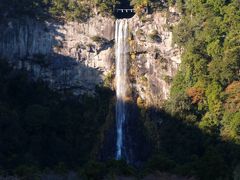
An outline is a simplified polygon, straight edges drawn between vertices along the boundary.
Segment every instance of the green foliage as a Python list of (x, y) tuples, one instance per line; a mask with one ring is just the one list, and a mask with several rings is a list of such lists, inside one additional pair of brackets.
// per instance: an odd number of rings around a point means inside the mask
[(105, 171), (105, 167), (103, 163), (99, 163), (94, 161), (91, 161), (87, 163), (83, 168), (84, 169), (80, 169), (79, 172), (80, 176), (84, 178), (85, 179), (103, 179), (106, 172)]
[(226, 179), (227, 175), (225, 172), (227, 172), (227, 167), (222, 156), (215, 148), (209, 147), (209, 148), (199, 163), (199, 167), (201, 167), (197, 170), (199, 171), (198, 173), (200, 177), (200, 179), (207, 180), (220, 178), (220, 177), (224, 179), (225, 177)]
[(39, 180), (40, 178), (39, 173), (39, 169), (37, 167), (33, 166), (19, 165), (21, 166), (19, 166), (15, 169), (14, 174), (16, 174), (18, 176), (23, 178), (24, 179), (28, 179), (30, 178), (34, 180)]
[(232, 113), (226, 112), (223, 117), (222, 126), (223, 126), (221, 134), (225, 139), (234, 140), (236, 143), (240, 143), (240, 120), (239, 122), (240, 116), (240, 112)]
[(78, 100), (77, 98), (67, 94), (62, 95), (52, 91), (42, 82), (33, 83), (24, 72), (13, 70), (1, 59), (0, 64), (0, 121), (0, 139), (1, 149), (0, 154), (1, 168), (8, 174), (16, 174), (20, 176), (31, 176), (47, 167), (53, 169), (58, 173), (68, 172), (69, 168), (77, 167), (96, 157), (98, 149), (96, 147), (102, 140), (102, 130), (105, 125), (107, 117), (109, 113), (109, 105), (112, 94), (110, 90), (98, 88), (97, 93), (95, 98), (84, 95)]
[(13, 0), (1, 0), (0, 3), (0, 15), (6, 17), (13, 17), (24, 16), (28, 15), (32, 17), (41, 18), (45, 16), (46, 14), (47, 9), (46, 8), (46, 0), (23, 0), (19, 1)]
[(87, 180), (90, 179), (105, 179), (107, 176), (107, 179), (115, 179), (116, 176), (123, 176), (121, 175), (130, 176), (135, 176), (136, 174), (136, 170), (132, 167), (125, 162), (127, 161), (119, 160), (120, 161), (114, 160), (109, 160), (108, 162), (102, 163), (94, 161), (89, 161), (83, 168), (79, 169), (79, 175), (85, 179)]
[[(240, 126), (239, 101), (240, 96), (239, 91), (240, 66), (239, 62), (240, 56), (240, 46), (239, 42), (240, 32), (240, 2), (236, 0), (226, 1), (219, 0), (219, 1), (210, 0), (204, 1), (193, 0), (182, 3), (182, 17), (180, 23), (174, 27), (173, 32), (174, 42), (184, 49), (182, 56), (182, 62), (179, 70), (176, 76), (173, 80), (173, 84), (171, 90), (170, 100), (165, 105), (166, 110), (176, 117), (181, 119), (183, 123), (192, 124), (201, 129), (202, 133), (206, 134), (210, 137), (215, 137), (222, 140), (229, 141), (237, 146), (240, 144), (239, 135)], [(232, 151), (232, 155), (237, 158), (224, 159), (227, 155), (221, 150), (222, 146), (206, 137), (205, 148), (205, 152), (194, 161), (191, 170), (201, 179), (231, 179), (234, 169), (239, 162), (237, 153), (236, 151)], [(169, 4), (176, 4), (178, 1), (169, 1)], [(179, 166), (180, 172), (183, 172), (183, 166)], [(228, 161), (228, 166), (225, 165)]]
[(146, 8), (150, 2), (150, 0), (131, 0), (131, 4), (134, 8), (137, 15), (138, 14), (140, 16), (143, 14), (144, 10), (144, 8)]
[(101, 14), (107, 16), (111, 15), (115, 12), (112, 11), (114, 11), (114, 7), (121, 2), (118, 0), (94, 0), (94, 2), (98, 9)]
[(48, 5), (48, 10), (50, 14), (54, 17), (64, 17), (68, 20), (73, 21), (85, 22), (86, 21), (90, 18), (91, 14), (91, 11), (92, 3), (89, 3), (83, 0), (69, 0), (71, 1), (65, 0), (49, 0)]
[(205, 133), (194, 124), (189, 123), (186, 119), (179, 120), (179, 116), (177, 116), (178, 119), (174, 118), (163, 112), (158, 112), (157, 115), (152, 113), (151, 109), (145, 111), (146, 118), (148, 118), (158, 123), (151, 123), (152, 127), (148, 126), (149, 131), (153, 133), (154, 137), (151, 137), (154, 143), (155, 153), (146, 165), (146, 173), (157, 171), (164, 172), (168, 172), (172, 174), (177, 174), (203, 180), (226, 179), (231, 179), (233, 175), (233, 168), (237, 172), (236, 164), (239, 164), (239, 159), (240, 155), (239, 146), (230, 142), (220, 140), (216, 133), (208, 132), (210, 133)]
[(120, 2), (117, 0), (89, 0), (91, 1), (83, 0), (23, 0), (19, 1), (11, 0), (1, 0), (0, 7), (0, 15), (7, 17), (18, 17), (25, 16), (34, 17), (38, 19), (45, 19), (51, 17), (63, 19), (70, 21), (86, 22), (95, 12), (93, 10), (95, 9), (103, 15), (109, 16), (113, 15), (113, 8)]
[(93, 39), (91, 40), (97, 43), (102, 44), (106, 42), (107, 40), (105, 38), (98, 36), (94, 36), (90, 38)]
[(159, 0), (161, 1), (157, 0), (130, 0), (131, 5), (133, 6), (137, 14), (140, 16), (144, 15), (145, 11), (145, 8), (147, 8), (148, 12), (162, 11), (163, 10), (168, 7), (168, 5), (166, 1), (167, 0)]
[(148, 161), (147, 166), (149, 168), (152, 170), (159, 170), (163, 172), (169, 171), (174, 168), (175, 168), (176, 165), (174, 161), (170, 159), (167, 158), (166, 155), (162, 155), (158, 154), (159, 155), (154, 156)]
[[(237, 40), (240, 34), (235, 30), (240, 28), (238, 21), (239, 21), (240, 15), (239, 2), (234, 0), (232, 1), (197, 1), (193, 0), (185, 2), (184, 7), (186, 7), (182, 20), (174, 29), (174, 41), (180, 46), (184, 48), (184, 51), (182, 55), (182, 64), (172, 88), (171, 99), (173, 105), (171, 109), (177, 114), (181, 113), (183, 118), (186, 119), (193, 111), (195, 109), (201, 110), (198, 115), (199, 127), (206, 131), (206, 132), (219, 134), (221, 130), (224, 111), (224, 88), (234, 81), (240, 79), (239, 72), (240, 68), (239, 63), (239, 44)], [(185, 106), (179, 106), (180, 99), (176, 97), (184, 97), (187, 89), (195, 87), (202, 87), (202, 97), (197, 97), (196, 94), (186, 94), (192, 98), (202, 99), (200, 103), (185, 101), (187, 104)], [(177, 78), (182, 77), (178, 84)], [(184, 107), (180, 109), (179, 107)]]
[(240, 165), (237, 165), (234, 170), (234, 180), (240, 180)]
[(167, 84), (171, 84), (172, 80), (172, 77), (167, 75), (163, 77), (163, 79)]
[(92, 4), (87, 2), (83, 0), (69, 0), (71, 1), (65, 0), (51, 0), (49, 4), (49, 13), (55, 17), (66, 17), (67, 20), (74, 21), (84, 22), (88, 20), (88, 19), (91, 15), (91, 6)]
[(114, 80), (114, 73), (115, 72), (111, 71), (107, 73), (104, 78), (104, 84), (103, 82), (104, 87), (106, 87), (111, 88)]

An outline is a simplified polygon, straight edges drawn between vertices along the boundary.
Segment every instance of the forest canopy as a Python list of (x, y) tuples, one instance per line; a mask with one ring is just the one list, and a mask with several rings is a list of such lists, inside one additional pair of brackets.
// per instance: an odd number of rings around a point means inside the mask
[(115, 0), (89, 0), (91, 1), (83, 0), (17, 0), (19, 1), (13, 0), (0, 0), (0, 14), (4, 17), (12, 17), (27, 16), (34, 17), (38, 19), (42, 19), (52, 17), (59, 18), (63, 18), (67, 20), (74, 20), (82, 22), (86, 21), (90, 17), (95, 13), (99, 13), (105, 16), (109, 16), (113, 14), (113, 10), (114, 6), (119, 2)]
[(240, 143), (240, 118), (239, 114), (240, 78), (240, 7), (240, 1), (236, 0), (228, 1), (221, 0), (217, 1), (213, 0), (190, 0), (182, 4), (179, 8), (183, 14), (182, 19), (178, 25), (173, 29), (174, 33), (174, 40), (180, 47), (184, 49), (180, 70), (175, 78), (171, 92), (171, 97), (167, 107), (172, 114), (179, 116), (184, 120), (197, 126), (204, 131), (208, 133), (217, 135), (224, 139), (230, 140), (238, 144)]
[[(27, 16), (34, 17), (38, 19), (43, 19), (51, 17), (58, 18), (66, 19), (66, 20), (83, 22), (88, 20), (88, 18), (94, 15), (100, 14), (104, 16), (113, 16), (115, 9), (119, 4), (123, 3), (121, 0), (88, 0), (90, 1), (84, 0), (17, 0), (19, 1), (13, 0), (0, 0), (0, 14), (4, 17), (12, 17)], [(181, 7), (183, 3), (182, 0), (173, 1), (175, 0), (129, 0), (129, 4), (132, 5), (138, 15), (141, 15), (142, 9), (147, 8), (151, 10), (149, 12), (160, 10), (176, 4)], [(126, 3), (124, 0), (124, 5)]]

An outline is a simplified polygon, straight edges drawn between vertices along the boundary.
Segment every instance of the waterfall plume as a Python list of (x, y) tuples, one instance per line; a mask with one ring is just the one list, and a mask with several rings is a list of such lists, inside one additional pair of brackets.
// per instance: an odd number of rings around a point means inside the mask
[(116, 20), (115, 37), (116, 45), (115, 45), (116, 67), (116, 95), (117, 99), (116, 106), (116, 133), (117, 131), (116, 138), (116, 154), (115, 158), (118, 160), (127, 157), (126, 152), (125, 134), (126, 112), (126, 102), (128, 85), (127, 76), (127, 71), (128, 49), (128, 23), (127, 19)]

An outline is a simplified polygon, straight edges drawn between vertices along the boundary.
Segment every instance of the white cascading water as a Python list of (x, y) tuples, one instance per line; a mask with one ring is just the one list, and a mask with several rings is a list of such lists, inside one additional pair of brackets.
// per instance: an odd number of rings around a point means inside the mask
[(116, 20), (115, 37), (115, 43), (116, 69), (116, 95), (117, 99), (116, 106), (116, 129), (117, 133), (116, 152), (116, 159), (118, 160), (124, 158), (125, 151), (124, 132), (124, 125), (126, 121), (126, 105), (125, 100), (126, 102), (128, 84), (127, 81), (127, 70), (128, 48), (128, 23), (126, 19)]

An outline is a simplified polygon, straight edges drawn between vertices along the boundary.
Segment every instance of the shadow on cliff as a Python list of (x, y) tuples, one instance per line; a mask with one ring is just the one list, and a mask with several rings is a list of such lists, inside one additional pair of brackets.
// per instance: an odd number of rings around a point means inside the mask
[[(4, 159), (3, 168), (5, 163), (11, 165), (7, 168), (14, 168), (15, 163), (20, 164), (34, 164), (41, 167), (52, 167), (56, 165), (63, 171), (67, 168), (72, 168), (82, 165), (88, 179), (102, 179), (112, 169), (121, 175), (121, 173), (134, 176), (147, 174), (157, 171), (196, 177), (208, 180), (213, 180), (219, 177), (227, 178), (232, 176), (233, 171), (239, 162), (240, 158), (240, 146), (232, 142), (222, 141), (219, 137), (204, 133), (196, 127), (153, 107), (145, 109), (139, 107), (134, 103), (128, 103), (126, 130), (126, 157), (130, 165), (137, 169), (126, 170), (128, 164), (119, 162), (121, 165), (108, 162), (115, 157), (116, 132), (115, 131), (115, 103), (113, 92), (108, 89), (97, 91), (96, 98), (89, 98), (82, 96), (81, 100), (82, 104), (78, 104), (74, 99), (67, 101), (71, 106), (66, 105), (65, 102), (58, 104), (58, 98), (62, 99), (66, 99), (68, 92), (68, 78), (64, 78), (63, 82), (59, 83), (63, 85), (62, 94), (49, 103), (44, 95), (40, 96), (39, 91), (33, 90), (31, 85), (27, 86), (17, 79), (12, 84), (8, 89), (3, 90), (9, 94), (13, 101), (10, 107), (15, 108), (16, 104), (21, 104), (16, 109), (16, 113), (22, 112), (16, 116), (15, 113), (2, 117), (2, 129), (1, 133), (5, 133), (4, 128), (8, 129), (8, 133), (14, 130), (15, 134), (2, 134), (0, 139), (5, 145), (0, 158)], [(71, 64), (80, 63), (81, 69), (84, 65), (74, 59), (56, 54), (54, 54), (59, 60), (60, 67)], [(88, 160), (103, 161), (108, 165), (100, 165), (97, 171), (94, 162), (92, 166), (83, 166)], [(1, 96), (2, 103), (5, 99)], [(3, 124), (8, 121), (8, 126)], [(50, 111), (50, 117), (48, 117), (48, 111)], [(25, 90), (21, 87), (28, 87)], [(11, 158), (13, 159), (5, 159), (5, 157)], [(12, 153), (16, 156), (11, 157)], [(98, 71), (93, 68), (92, 71)], [(86, 168), (89, 168), (86, 173)]]
[[(109, 106), (113, 94), (111, 90), (103, 87), (97, 87), (103, 83), (102, 74), (102, 70), (95, 68), (86, 65), (85, 60), (76, 53), (76, 58), (67, 55), (71, 52), (65, 52), (65, 55), (57, 52), (63, 52), (64, 48), (62, 43), (65, 39), (64, 35), (59, 30), (59, 25), (33, 21), (32, 19), (21, 19), (17, 20), (13, 20), (6, 24), (1, 26), (2, 33), (0, 36), (0, 42), (2, 45), (0, 48), (0, 70), (1, 78), (0, 83), (1, 87), (0, 96), (0, 174), (6, 175), (7, 174), (27, 175), (27, 171), (35, 172), (49, 167), (50, 169), (59, 168), (63, 171), (81, 166), (91, 159), (96, 159), (95, 157), (102, 140), (102, 131), (106, 122), (105, 120), (109, 113)], [(7, 59), (8, 63), (11, 67), (5, 64), (3, 59)]]
[[(209, 134), (204, 132), (196, 126), (176, 117), (173, 117), (165, 112), (152, 107), (144, 110), (142, 109), (144, 116), (145, 126), (149, 130), (149, 134), (154, 143), (154, 149), (153, 153), (159, 162), (153, 160), (152, 165), (157, 167), (157, 166), (166, 170), (174, 168), (175, 172), (179, 172), (187, 174), (197, 174), (202, 179), (215, 179), (221, 176), (226, 178), (226, 174), (228, 173), (240, 163), (240, 146), (232, 141), (223, 140), (217, 135)], [(163, 167), (165, 163), (166, 167)]]
[[(14, 43), (21, 43), (12, 54), (19, 58), (9, 61), (17, 68), (30, 72), (30, 77), (36, 80), (39, 78), (44, 80), (50, 82), (50, 86), (54, 89), (60, 90), (63, 94), (55, 99), (50, 103), (46, 103), (47, 101), (44, 96), (35, 97), (38, 91), (32, 91), (31, 97), (27, 90), (15, 88), (14, 84), (19, 83), (18, 79), (11, 85), (9, 89), (3, 89), (5, 93), (10, 93), (9, 97), (14, 97), (17, 93), (19, 102), (14, 99), (10, 107), (15, 107), (17, 103), (21, 104), (16, 110), (11, 116), (1, 117), (3, 128), (9, 127), (7, 136), (1, 136), (5, 144), (4, 151), (1, 155), (7, 165), (10, 164), (8, 168), (12, 168), (17, 160), (17, 164), (33, 164), (44, 167), (57, 165), (64, 169), (62, 164), (66, 164), (69, 167), (80, 166), (89, 160), (98, 160), (107, 161), (115, 157), (116, 148), (115, 115), (114, 100), (110, 101), (109, 99), (113, 98), (113, 92), (108, 89), (106, 96), (106, 91), (98, 91), (97, 96), (98, 99), (89, 99), (85, 97), (81, 99), (83, 103), (78, 107), (77, 101), (70, 101), (71, 106), (65, 107), (64, 103), (56, 106), (57, 98), (64, 99), (66, 94), (73, 90), (85, 90), (85, 93), (96, 87), (97, 82), (101, 82), (101, 70), (87, 66), (82, 62), (84, 62), (79, 55), (79, 59), (57, 53), (54, 48), (63, 48), (61, 41), (55, 39), (54, 34), (64, 39), (64, 35), (59, 31), (57, 26), (48, 27), (47, 25), (40, 28), (44, 31), (51, 29), (51, 33), (46, 32), (48, 37), (52, 43), (47, 49), (49, 53), (47, 56), (42, 53), (45, 51), (36, 50), (35, 44), (30, 41), (34, 36), (30, 33), (24, 36), (24, 41), (17, 41)], [(221, 177), (227, 178), (231, 176), (234, 169), (239, 163), (240, 157), (240, 146), (232, 142), (222, 141), (219, 137), (204, 133), (196, 127), (153, 107), (145, 109), (138, 107), (136, 103), (129, 103), (128, 106), (126, 129), (126, 158), (130, 164), (140, 169), (140, 172), (146, 171), (147, 173), (155, 171), (159, 171), (199, 177), (201, 179), (207, 179), (211, 180)], [(14, 32), (14, 25), (8, 24), (8, 31), (4, 32), (0, 40), (8, 43), (4, 37), (9, 37), (8, 32), (12, 32), (14, 36), (18, 37), (19, 32)], [(41, 108), (34, 106), (29, 110), (28, 105), (39, 104), (45, 108), (54, 109), (50, 113), (51, 118), (47, 119), (49, 115)], [(93, 172), (94, 179), (101, 179), (102, 173)], [(7, 48), (7, 45), (2, 54), (11, 53), (12, 49)], [(20, 51), (20, 47), (27, 47), (25, 51)], [(25, 111), (28, 112), (30, 117), (25, 118)], [(16, 132), (16, 128), (18, 131), (17, 136), (9, 132)], [(26, 32), (29, 32), (29, 26), (25, 26)], [(23, 109), (22, 114), (14, 115)], [(11, 124), (4, 125), (5, 121)], [(42, 98), (46, 101), (42, 103)], [(33, 127), (29, 127), (33, 122)], [(93, 166), (90, 170), (95, 170)], [(5, 133), (2, 129), (1, 133)], [(30, 89), (31, 86), (26, 86)]]
[[(153, 107), (147, 108), (140, 108), (134, 103), (130, 103), (128, 106), (128, 114), (126, 126), (126, 145), (129, 164), (136, 168), (136, 171), (142, 175), (157, 172), (155, 171), (166, 172), (172, 174), (176, 174), (189, 177), (196, 177), (197, 179), (212, 180), (221, 178), (232, 179), (235, 170), (235, 174), (240, 161), (240, 146), (231, 141), (224, 141), (218, 136), (205, 133), (197, 127), (182, 120), (172, 116), (162, 110), (159, 110)], [(114, 143), (113, 138), (111, 143)], [(104, 159), (110, 159), (109, 157)]]
[[(5, 24), (0, 26), (2, 33), (0, 36), (0, 41), (1, 45), (0, 50), (0, 57), (11, 60), (8, 62), (18, 69), (24, 69), (31, 73), (33, 79), (42, 79), (48, 82), (53, 89), (64, 91), (69, 90), (74, 90), (78, 95), (85, 91), (85, 93), (89, 90), (89, 94), (93, 94), (95, 86), (103, 83), (102, 76), (102, 69), (89, 66), (89, 62), (87, 61), (86, 57), (82, 57), (81, 47), (76, 44), (73, 49), (65, 48), (65, 36), (62, 32), (64, 30), (61, 24), (59, 24), (48, 22), (39, 22), (30, 18), (26, 18), (24, 19), (12, 20)], [(87, 54), (94, 53), (90, 47)]]
[(25, 68), (19, 69), (13, 69), (2, 59), (0, 59), (0, 84), (2, 88), (0, 90), (0, 163), (0, 176), (17, 175), (24, 179), (34, 179), (39, 176), (39, 172), (48, 171), (54, 171), (60, 174), (67, 172), (69, 170), (76, 170), (85, 163), (95, 158), (102, 139), (102, 130), (106, 123), (106, 118), (109, 113), (109, 107), (113, 94), (109, 89), (96, 87), (95, 92), (95, 98), (86, 94), (78, 96), (74, 95), (64, 88), (62, 89), (60, 93), (48, 88), (48, 84), (39, 79), (32, 80), (31, 70), (25, 71)]
[[(124, 125), (123, 126), (123, 139), (124, 143), (122, 155), (124, 160), (128, 163), (135, 166), (142, 166), (145, 161), (149, 158), (150, 152), (152, 148), (152, 144), (148, 141), (145, 130), (145, 128), (142, 123), (140, 117), (139, 110), (136, 105), (127, 102), (126, 107), (126, 120)], [(108, 131), (105, 132), (105, 141), (101, 150), (100, 155), (100, 160), (101, 160), (105, 161), (114, 159), (116, 156), (116, 133), (117, 135), (116, 128), (116, 118), (115, 109), (116, 99), (115, 97), (114, 102), (115, 102), (112, 107), (113, 117), (114, 118), (112, 122), (111, 126)]]
[[(47, 57), (42, 57), (48, 62), (44, 66), (39, 69), (43, 72), (43, 76), (45, 75), (45, 71), (51, 70), (51, 75), (48, 77), (38, 77), (41, 78), (46, 78), (50, 83), (50, 87), (56, 90), (64, 92), (72, 92), (76, 95), (80, 95), (84, 94), (93, 95), (97, 85), (103, 85), (103, 80), (101, 76), (103, 72), (102, 70), (85, 65), (82, 60), (77, 60), (74, 58), (55, 53), (53, 53)], [(38, 61), (39, 56), (41, 57), (42, 55), (35, 55), (31, 60), (37, 61), (37, 65), (45, 62)], [(35, 74), (34, 69), (32, 69), (30, 73)], [(33, 66), (37, 66), (34, 63)], [(40, 74), (42, 72), (37, 72)]]

